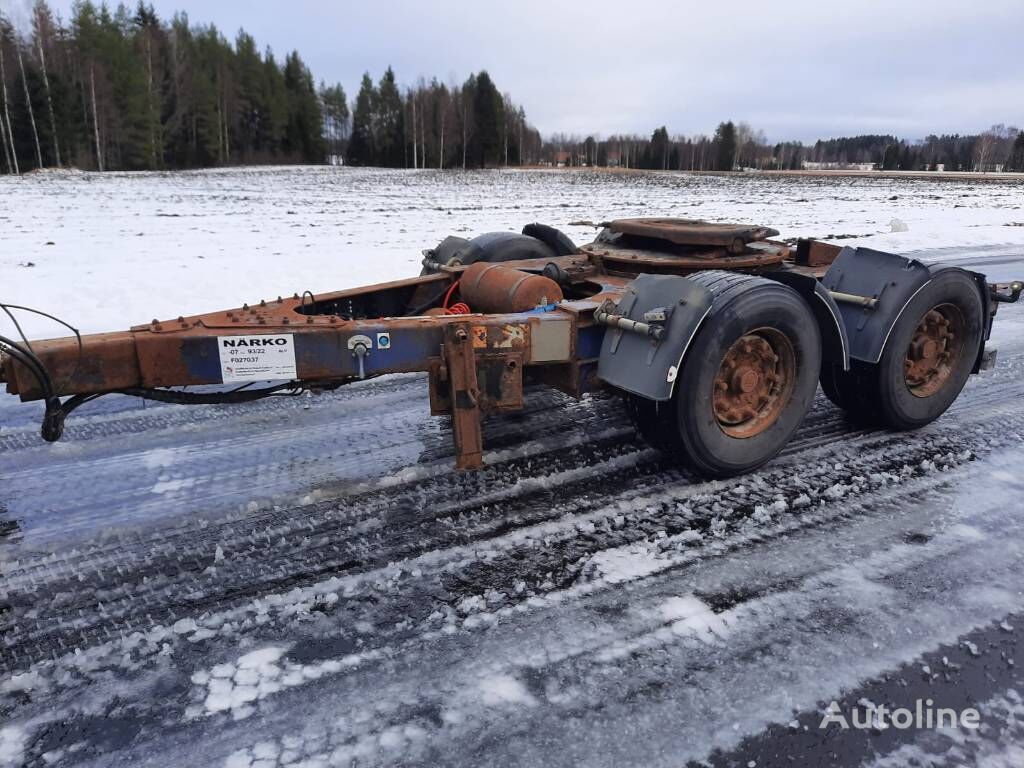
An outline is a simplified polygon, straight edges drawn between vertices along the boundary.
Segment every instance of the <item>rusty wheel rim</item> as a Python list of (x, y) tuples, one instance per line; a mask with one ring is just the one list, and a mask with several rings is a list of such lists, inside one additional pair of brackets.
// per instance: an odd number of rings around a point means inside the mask
[(965, 323), (963, 314), (959, 308), (952, 304), (940, 304), (926, 312), (914, 332), (905, 355), (904, 368), (906, 385), (913, 396), (924, 398), (935, 394), (948, 382), (963, 352)]
[(776, 422), (791, 398), (796, 378), (796, 357), (792, 343), (786, 335), (774, 328), (758, 328), (739, 338), (729, 349), (723, 358), (714, 381), (713, 410), (719, 426), (725, 434), (737, 438), (750, 438), (762, 433)]

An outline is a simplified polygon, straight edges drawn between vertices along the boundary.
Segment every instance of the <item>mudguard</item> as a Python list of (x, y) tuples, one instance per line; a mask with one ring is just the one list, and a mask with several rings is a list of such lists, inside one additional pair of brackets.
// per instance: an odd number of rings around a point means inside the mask
[(598, 376), (610, 385), (654, 401), (666, 401), (672, 397), (677, 374), (686, 351), (712, 306), (712, 293), (704, 287), (684, 277), (676, 276), (641, 274), (629, 285), (618, 305), (617, 312), (630, 319), (644, 322), (644, 313), (658, 309), (666, 310), (665, 332), (660, 340), (616, 328), (609, 328), (604, 335), (599, 357)]
[(819, 327), (822, 343), (822, 360), (842, 366), (843, 370), (849, 370), (850, 350), (849, 341), (840, 308), (827, 289), (814, 277), (799, 273), (779, 270), (763, 272), (761, 276), (784, 284), (794, 289), (804, 298), (814, 315)]
[(845, 303), (837, 304), (848, 338), (850, 358), (874, 364), (880, 360), (886, 342), (894, 325), (911, 299), (931, 278), (931, 270), (922, 262), (894, 254), (863, 248), (847, 247), (840, 252), (822, 280), (822, 284), (827, 290), (875, 298), (878, 302), (872, 309)]
[[(919, 261), (894, 254), (863, 248), (843, 248), (820, 283), (828, 290), (870, 297), (878, 299), (875, 308), (863, 308), (852, 304), (838, 303), (839, 310), (849, 341), (849, 355), (852, 359), (874, 364), (879, 362), (893, 329), (914, 296), (937, 275), (948, 270), (955, 270), (968, 274), (978, 287), (983, 307), (989, 303), (987, 281), (983, 275), (954, 266), (940, 264), (928, 266)], [(984, 332), (974, 369), (977, 373), (991, 326), (991, 317), (987, 316), (983, 321)]]

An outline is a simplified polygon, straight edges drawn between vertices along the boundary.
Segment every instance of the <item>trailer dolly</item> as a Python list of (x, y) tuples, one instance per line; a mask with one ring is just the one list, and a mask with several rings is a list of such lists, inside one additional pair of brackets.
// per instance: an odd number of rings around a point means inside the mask
[(457, 466), (469, 470), (483, 464), (482, 415), (523, 408), (524, 382), (540, 382), (577, 397), (601, 387), (620, 393), (642, 436), (707, 476), (727, 476), (746, 472), (772, 459), (787, 443), (808, 411), (818, 386), (854, 420), (899, 430), (918, 428), (938, 418), (958, 396), (969, 375), (992, 365), (995, 351), (986, 347), (998, 305), (1019, 301), (1023, 283), (989, 284), (983, 274), (956, 267), (927, 264), (891, 253), (800, 239), (794, 247), (772, 239), (779, 233), (767, 227), (657, 218), (608, 221), (594, 242), (579, 247), (554, 228), (532, 223), (520, 233), (488, 233), (469, 240), (453, 236), (425, 252), (419, 277), (320, 295), (305, 293), (212, 313), (151, 322), (122, 331), (30, 342), (0, 336), (0, 378), (11, 395), (44, 402), (43, 439), (59, 440), (67, 414), (94, 398), (111, 392), (182, 404), (243, 403), (270, 396), (315, 392), (389, 373), (418, 371), (427, 373), (431, 414), (451, 416)]

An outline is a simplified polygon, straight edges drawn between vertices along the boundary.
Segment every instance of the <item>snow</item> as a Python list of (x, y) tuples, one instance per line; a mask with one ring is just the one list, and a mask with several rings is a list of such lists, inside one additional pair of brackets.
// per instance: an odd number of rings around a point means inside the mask
[[(777, 227), (783, 236), (841, 236), (837, 243), (906, 252), (925, 248), (1024, 243), (1019, 181), (938, 180), (743, 176), (726, 177), (665, 173), (606, 173), (587, 171), (406, 172), (336, 167), (277, 167), (166, 173), (52, 173), (0, 178), (0, 282), (3, 300), (54, 312), (86, 332), (120, 329), (154, 319), (210, 311), (307, 289), (317, 293), (419, 274), (421, 251), (451, 234), (467, 236), (492, 230), (516, 230), (536, 220), (562, 228), (579, 243), (591, 240), (596, 229), (582, 223), (643, 214), (754, 222)], [(61, 328), (39, 317), (26, 316), (23, 323), (32, 338), (65, 334)]]
[(285, 651), (285, 649), (274, 647), (270, 647), (251, 652), (239, 658), (236, 665), (242, 670), (266, 668), (278, 661)]
[(11, 725), (0, 728), (0, 768), (15, 768), (21, 765), (23, 757), (23, 752), (27, 739), (27, 734), (24, 729), (16, 725)]
[(589, 564), (594, 574), (610, 584), (615, 584), (640, 578), (658, 572), (668, 565), (655, 549), (642, 544), (625, 547), (603, 550), (590, 559)]
[(480, 689), (484, 704), (491, 706), (510, 704), (532, 705), (536, 703), (523, 684), (512, 676), (499, 674), (484, 678), (480, 683)]
[[(971, 380), (970, 391), (936, 427), (905, 435), (850, 430), (820, 396), (791, 451), (747, 478), (703, 483), (639, 441), (616, 403), (537, 394), (527, 414), (488, 424), (488, 468), (478, 475), (456, 473), (437, 447), (451, 437), (426, 414), (421, 377), (390, 377), (299, 404), (267, 402), (222, 419), (217, 408), (192, 417), (162, 405), (140, 413), (82, 409), (83, 438), (32, 453), (15, 427), (3, 459), (9, 493), (0, 503), (21, 528), (3, 588), (14, 598), (9, 633), (21, 673), (0, 678), (0, 704), (14, 714), (0, 729), (0, 766), (40, 760), (42, 728), (83, 727), (93, 712), (122, 711), (146, 723), (132, 744), (110, 746), (95, 732), (82, 736), (100, 764), (229, 765), (427, 764), (492, 748), (491, 762), (680, 765), (725, 748), (906, 663), (919, 678), (920, 656), (986, 625), (1011, 633), (1020, 604), (1019, 513), (1006, 501), (1020, 495), (1024, 323), (1018, 307), (1003, 307), (995, 331), (1010, 349), (1003, 368)], [(1006, 271), (1022, 268), (1011, 256), (1023, 240), (1020, 186), (1013, 183), (737, 178), (559, 172), (407, 173), (345, 169), (258, 169), (181, 174), (2, 180), (0, 278), (19, 303), (54, 304), (89, 330), (124, 327), (141, 319), (221, 307), (295, 288), (329, 289), (418, 272), (419, 251), (451, 232), (467, 234), (545, 220), (585, 242), (595, 230), (570, 221), (653, 213), (763, 221), (790, 235), (859, 234), (835, 241), (898, 249), (952, 246), (941, 258), (972, 260)], [(39, 267), (12, 267), (6, 243), (16, 244)], [(65, 644), (36, 656), (28, 635)], [(986, 643), (964, 641), (968, 658), (993, 656)], [(985, 753), (1013, 764), (1019, 754), (1004, 743)], [(50, 755), (62, 765), (80, 761), (69, 748)], [(931, 661), (933, 676), (955, 667)], [(243, 278), (220, 279), (242, 263)]]

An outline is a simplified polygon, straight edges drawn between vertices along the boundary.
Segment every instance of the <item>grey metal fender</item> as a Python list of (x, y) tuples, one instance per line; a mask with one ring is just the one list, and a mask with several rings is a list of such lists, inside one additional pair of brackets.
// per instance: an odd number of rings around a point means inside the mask
[(642, 321), (646, 312), (661, 308), (666, 309), (665, 332), (660, 341), (635, 333), (610, 327), (604, 334), (598, 364), (598, 376), (610, 385), (655, 401), (665, 401), (671, 398), (680, 364), (701, 323), (710, 312), (713, 298), (710, 291), (685, 277), (644, 274), (637, 277), (628, 287), (618, 305), (618, 312), (632, 320)]
[(796, 290), (806, 301), (817, 321), (821, 335), (822, 345), (822, 360), (842, 365), (844, 371), (849, 369), (850, 351), (849, 341), (840, 308), (824, 286), (813, 276), (780, 270), (761, 273), (762, 277), (782, 283)]
[[(979, 287), (983, 307), (987, 305), (987, 285), (983, 276), (957, 267), (942, 265), (929, 266), (914, 259), (866, 248), (844, 248), (837, 257), (822, 280), (821, 285), (828, 290), (874, 298), (878, 301), (872, 309), (844, 303), (837, 304), (848, 337), (850, 358), (873, 364), (879, 362), (892, 331), (914, 297), (940, 273), (950, 270), (957, 270), (970, 276)], [(984, 335), (987, 339), (989, 324)]]
[(930, 270), (921, 262), (894, 254), (863, 248), (848, 247), (841, 251), (821, 281), (827, 290), (875, 298), (878, 302), (874, 308), (865, 308), (851, 304), (842, 303), (838, 305), (849, 342), (849, 354), (852, 359), (872, 363), (878, 362), (894, 325), (912, 298), (931, 278)]

